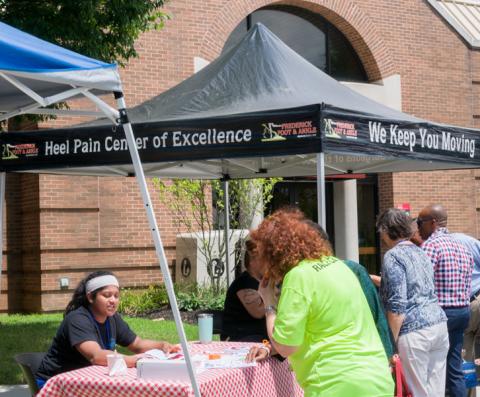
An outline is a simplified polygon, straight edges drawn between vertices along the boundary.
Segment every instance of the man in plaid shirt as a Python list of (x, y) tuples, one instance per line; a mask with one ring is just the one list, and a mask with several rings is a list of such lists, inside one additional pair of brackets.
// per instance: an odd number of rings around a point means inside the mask
[(441, 205), (431, 205), (424, 208), (420, 213), (417, 219), (419, 232), (424, 242), (422, 247), (430, 258), (434, 267), (434, 274), (435, 288), (439, 302), (448, 318), (447, 326), (449, 333), (449, 341), (450, 345), (447, 357), (447, 369), (446, 386), (450, 396), (455, 397), (466, 397), (466, 388), (462, 370), (462, 359), (461, 354), (464, 332), (468, 325), (470, 316), (469, 307), (470, 303), (471, 277), (474, 264), (472, 254), (447, 231), (447, 213)]

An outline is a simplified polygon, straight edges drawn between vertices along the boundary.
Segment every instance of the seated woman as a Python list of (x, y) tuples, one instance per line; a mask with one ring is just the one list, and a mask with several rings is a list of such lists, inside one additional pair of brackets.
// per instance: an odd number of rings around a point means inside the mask
[(112, 353), (115, 349), (117, 344), (126, 347), (136, 355), (128, 356), (124, 357), (128, 367), (133, 367), (140, 356), (136, 354), (152, 349), (160, 349), (166, 353), (178, 351), (180, 346), (160, 341), (144, 340), (137, 336), (122, 319), (117, 312), (120, 295), (119, 284), (116, 278), (112, 273), (104, 271), (97, 271), (89, 275), (80, 282), (66, 308), (64, 318), (58, 329), (51, 345), (36, 374), (37, 383), (41, 388), (49, 378), (60, 373), (92, 365), (107, 365), (107, 355)]
[(228, 288), (224, 305), (222, 334), (220, 340), (260, 342), (268, 337), (266, 332), (264, 307), (263, 302), (258, 292), (259, 281), (250, 275), (249, 271), (251, 259), (249, 253), (252, 249), (252, 242), (247, 240), (246, 243), (246, 250), (244, 258), (244, 264), (246, 269)]
[[(387, 358), (365, 297), (358, 281), (352, 271), (341, 261), (333, 256), (329, 246), (314, 229), (301, 220), (291, 216), (286, 211), (277, 211), (262, 222), (258, 229), (252, 232), (251, 238), (255, 246), (254, 256), (263, 267), (264, 276), (260, 284), (259, 291), (265, 306), (267, 331), (273, 348), (284, 357), (288, 357), (300, 385), (304, 390), (305, 396), (328, 396), (385, 397), (393, 395), (393, 381), (389, 370)], [(274, 286), (282, 281), (280, 299), (277, 304)]]

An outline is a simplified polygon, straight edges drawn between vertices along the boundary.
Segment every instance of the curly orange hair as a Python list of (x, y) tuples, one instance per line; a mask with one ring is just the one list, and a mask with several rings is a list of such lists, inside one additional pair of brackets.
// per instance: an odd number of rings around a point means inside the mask
[(286, 273), (304, 259), (319, 259), (323, 256), (328, 255), (332, 255), (331, 247), (328, 241), (321, 238), (318, 232), (307, 223), (304, 215), (300, 210), (288, 209), (280, 209), (265, 219), (255, 231), (251, 232), (250, 238), (255, 247), (256, 254), (266, 263), (268, 272), (276, 279), (283, 279)]

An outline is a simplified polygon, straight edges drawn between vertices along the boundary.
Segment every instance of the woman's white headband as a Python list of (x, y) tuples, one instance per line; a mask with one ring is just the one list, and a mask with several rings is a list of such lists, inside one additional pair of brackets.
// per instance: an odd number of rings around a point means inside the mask
[(114, 286), (119, 287), (119, 283), (116, 277), (112, 275), (102, 275), (104, 276), (99, 276), (94, 278), (90, 280), (86, 283), (86, 292), (87, 294), (92, 292), (100, 288), (113, 285)]

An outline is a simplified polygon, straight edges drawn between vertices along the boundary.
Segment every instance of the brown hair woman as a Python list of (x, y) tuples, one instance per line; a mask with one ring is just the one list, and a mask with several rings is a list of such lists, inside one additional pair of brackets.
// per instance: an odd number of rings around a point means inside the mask
[[(264, 220), (257, 230), (252, 232), (251, 239), (255, 246), (254, 256), (257, 267), (264, 275), (259, 290), (265, 306), (267, 331), (271, 342), (276, 351), (289, 359), (306, 396), (354, 396), (358, 397), (393, 396), (393, 381), (389, 372), (387, 359), (366, 300), (358, 281), (352, 271), (338, 259), (332, 256), (329, 243), (320, 237), (317, 231), (305, 222), (301, 211), (279, 210)], [(277, 305), (273, 286), (282, 282), (280, 297)]]

